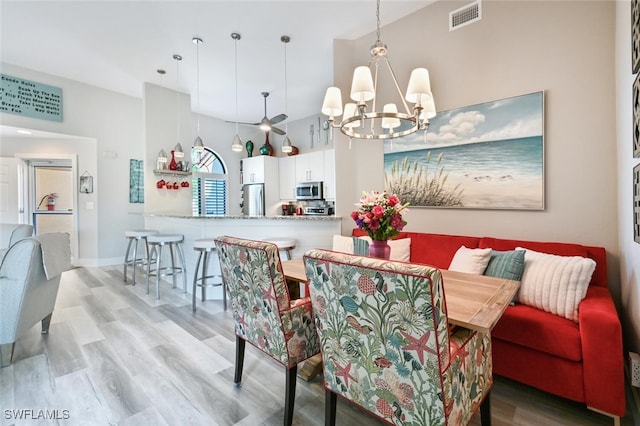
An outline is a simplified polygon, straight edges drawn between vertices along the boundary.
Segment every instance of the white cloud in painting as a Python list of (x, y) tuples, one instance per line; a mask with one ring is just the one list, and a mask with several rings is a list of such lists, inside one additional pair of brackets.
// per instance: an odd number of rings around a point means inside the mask
[(385, 152), (394, 152), (450, 146), (473, 143), (537, 136), (542, 134), (542, 93), (535, 93), (530, 95), (500, 100), (463, 108), (441, 112), (431, 120), (431, 125), (426, 135), (421, 131), (403, 138), (394, 140), (392, 149), (389, 143), (385, 143)]

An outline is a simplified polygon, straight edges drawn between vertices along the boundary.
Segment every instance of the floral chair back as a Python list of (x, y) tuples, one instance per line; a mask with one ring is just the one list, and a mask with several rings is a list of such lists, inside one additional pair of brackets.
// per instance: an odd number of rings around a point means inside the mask
[(223, 280), (228, 290), (233, 311), (236, 335), (245, 340), (283, 364), (286, 367), (290, 367), (318, 353), (319, 347), (316, 331), (311, 320), (312, 316), (310, 298), (291, 300), (283, 273), (277, 246), (272, 243), (242, 239), (226, 236), (216, 238), (216, 244)]
[(467, 424), (492, 386), (490, 337), (462, 328), (450, 330), (447, 319), (447, 312), (441, 271), (431, 266), (388, 261), (322, 250), (310, 250), (304, 258), (324, 365), (324, 383), (327, 393), (327, 415), (335, 421), (335, 394), (346, 398), (389, 423), (430, 425)]

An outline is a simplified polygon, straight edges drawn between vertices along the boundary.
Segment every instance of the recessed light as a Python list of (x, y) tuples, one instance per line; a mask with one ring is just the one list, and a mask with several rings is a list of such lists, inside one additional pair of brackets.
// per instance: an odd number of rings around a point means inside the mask
[(17, 133), (28, 135), (31, 135), (32, 133), (31, 131), (23, 130), (17, 130)]

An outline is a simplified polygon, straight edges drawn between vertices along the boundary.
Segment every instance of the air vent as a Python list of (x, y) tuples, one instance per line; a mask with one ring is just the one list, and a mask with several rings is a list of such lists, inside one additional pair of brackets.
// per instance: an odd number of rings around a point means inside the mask
[(449, 30), (452, 31), (480, 20), (482, 17), (481, 0), (476, 0), (476, 1), (453, 11), (449, 15)]

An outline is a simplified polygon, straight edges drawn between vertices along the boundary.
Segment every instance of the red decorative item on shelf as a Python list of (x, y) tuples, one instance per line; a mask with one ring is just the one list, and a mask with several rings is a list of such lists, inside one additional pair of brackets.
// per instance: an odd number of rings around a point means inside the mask
[(177, 170), (177, 163), (175, 159), (174, 150), (171, 150), (171, 160), (169, 164), (169, 169), (174, 171)]

